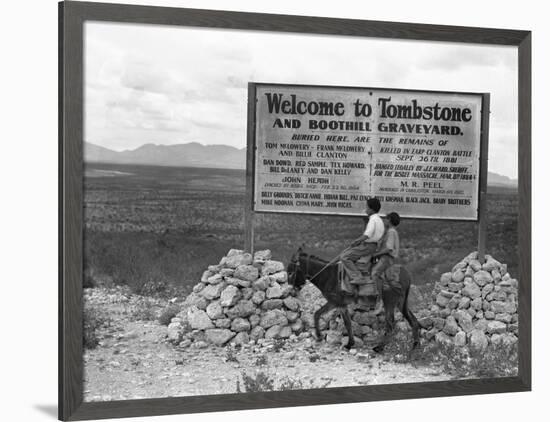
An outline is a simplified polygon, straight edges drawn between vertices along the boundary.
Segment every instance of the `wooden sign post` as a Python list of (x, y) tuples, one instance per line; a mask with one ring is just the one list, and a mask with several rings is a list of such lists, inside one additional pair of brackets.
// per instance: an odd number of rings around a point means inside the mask
[(481, 141), (480, 162), (479, 199), (478, 222), (478, 259), (482, 265), (485, 261), (487, 232), (487, 199), (488, 165), (488, 150), (489, 128), (490, 104), (490, 94), (487, 93), (483, 94), (481, 117)]
[(254, 183), (255, 161), (255, 153), (256, 148), (254, 140), (255, 133), (256, 107), (256, 90), (253, 84), (248, 84), (247, 129), (246, 180), (245, 202), (244, 225), (244, 250), (254, 255), (254, 222), (255, 218), (254, 205)]

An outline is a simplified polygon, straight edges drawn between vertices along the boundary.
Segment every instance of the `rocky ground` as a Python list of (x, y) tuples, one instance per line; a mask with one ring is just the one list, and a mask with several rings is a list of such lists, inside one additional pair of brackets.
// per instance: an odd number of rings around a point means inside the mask
[(348, 352), (340, 346), (330, 346), (325, 342), (317, 343), (307, 332), (298, 338), (284, 342), (272, 339), (236, 348), (207, 346), (203, 348), (181, 348), (167, 342), (167, 327), (159, 323), (157, 319), (161, 311), (169, 304), (169, 300), (153, 299), (134, 295), (123, 289), (94, 288), (85, 290), (85, 307), (92, 310), (97, 319), (95, 333), (96, 347), (85, 349), (84, 360), (85, 372), (84, 401), (106, 401), (111, 400), (233, 393), (240, 391), (317, 388), (447, 380), (453, 377), (434, 363), (418, 365), (402, 356), (389, 353), (378, 355), (371, 351), (372, 343)]

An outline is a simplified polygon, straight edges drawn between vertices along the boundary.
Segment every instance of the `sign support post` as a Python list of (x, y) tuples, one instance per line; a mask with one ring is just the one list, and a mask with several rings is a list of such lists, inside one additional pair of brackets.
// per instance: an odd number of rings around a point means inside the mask
[(481, 134), (480, 168), (480, 174), (479, 187), (480, 191), (479, 198), (479, 206), (478, 237), (478, 259), (482, 265), (485, 261), (487, 234), (487, 195), (488, 161), (489, 120), (490, 108), (490, 94), (486, 93), (483, 94), (482, 109)]
[(254, 205), (254, 182), (256, 146), (254, 140), (255, 135), (256, 113), (256, 86), (252, 83), (248, 83), (247, 126), (247, 135), (246, 180), (244, 223), (244, 250), (254, 255), (254, 222), (255, 218)]
[(245, 228), (244, 233), (245, 239), (244, 246), (244, 250), (251, 253), (253, 256), (254, 252), (254, 227), (255, 213), (251, 210), (247, 210), (245, 213)]

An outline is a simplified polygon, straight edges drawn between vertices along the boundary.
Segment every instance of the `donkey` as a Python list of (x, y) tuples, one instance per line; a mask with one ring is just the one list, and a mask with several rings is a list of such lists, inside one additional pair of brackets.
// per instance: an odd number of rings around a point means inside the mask
[[(322, 340), (319, 325), (320, 316), (336, 307), (343, 319), (348, 335), (348, 342), (345, 347), (349, 350), (354, 346), (354, 339), (351, 321), (347, 306), (356, 302), (356, 297), (340, 289), (338, 279), (338, 265), (309, 254), (303, 251), (301, 246), (290, 259), (287, 269), (289, 283), (297, 289), (301, 289), (307, 280), (313, 283), (321, 292), (327, 301), (322, 307), (315, 312), (314, 319), (317, 341)], [(396, 307), (400, 310), (412, 329), (413, 337), (413, 349), (419, 345), (419, 332), (420, 326), (417, 319), (408, 307), (407, 302), (411, 281), (411, 276), (404, 266), (400, 266), (399, 285), (391, 286), (385, 286), (382, 295), (385, 313), (385, 332), (381, 342), (373, 348), (377, 353), (382, 352), (389, 340), (395, 325), (394, 313)]]

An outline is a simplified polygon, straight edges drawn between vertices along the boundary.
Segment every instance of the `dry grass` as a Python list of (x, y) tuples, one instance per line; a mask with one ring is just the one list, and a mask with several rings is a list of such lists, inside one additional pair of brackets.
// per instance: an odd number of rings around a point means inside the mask
[(243, 388), (241, 390), (241, 384), (238, 379), (236, 383), (236, 388), (238, 393), (245, 392), (285, 391), (294, 390), (298, 390), (318, 388), (325, 388), (332, 383), (333, 379), (325, 380), (317, 385), (314, 379), (309, 379), (307, 383), (300, 379), (297, 379), (286, 376), (281, 379), (277, 383), (275, 379), (264, 371), (256, 371), (252, 376), (243, 371), (241, 374)]
[(110, 318), (105, 316), (101, 310), (95, 307), (90, 306), (85, 303), (84, 305), (83, 322), (83, 346), (87, 349), (94, 349), (99, 344), (98, 330), (110, 326), (112, 322)]
[(423, 366), (436, 367), (444, 373), (450, 374), (455, 378), (480, 378), (513, 376), (517, 374), (518, 362), (517, 345), (510, 346), (490, 344), (486, 350), (480, 351), (468, 346), (461, 347), (439, 343), (434, 341), (423, 341), (417, 349), (411, 351), (411, 336), (402, 334), (392, 338), (384, 350), (383, 360), (401, 363), (407, 363), (416, 367)]
[[(100, 178), (85, 179), (85, 264), (95, 279), (110, 276), (115, 284), (126, 284), (139, 294), (148, 283), (188, 289), (197, 283), (202, 272), (208, 265), (217, 263), (228, 249), (243, 244), (244, 216), (244, 172), (235, 170), (148, 167), (142, 166), (103, 165), (104, 169), (118, 170), (131, 173), (135, 176)], [(261, 214), (255, 219), (256, 248), (270, 248), (277, 259), (287, 260), (300, 243), (305, 242), (309, 252), (328, 258), (335, 256), (364, 229), (362, 219), (353, 217), (331, 216)], [(411, 271), (415, 285), (431, 283), (477, 246), (477, 223), (404, 219), (399, 227), (402, 249), (401, 260)], [(488, 251), (497, 259), (507, 263), (512, 276), (517, 275), (517, 219), (518, 197), (515, 191), (504, 191), (488, 194)]]
[(157, 319), (157, 313), (155, 308), (156, 306), (153, 300), (146, 297), (144, 297), (136, 307), (132, 310), (131, 319), (137, 321), (153, 321)]
[(266, 373), (262, 371), (258, 371), (252, 376), (244, 372), (241, 373), (243, 389), (241, 390), (240, 380), (237, 380), (236, 387), (237, 393), (247, 392), (255, 392), (274, 391), (275, 381)]
[(181, 311), (180, 307), (176, 305), (169, 305), (163, 310), (162, 311), (158, 319), (160, 324), (163, 325), (168, 326), (173, 318)]

